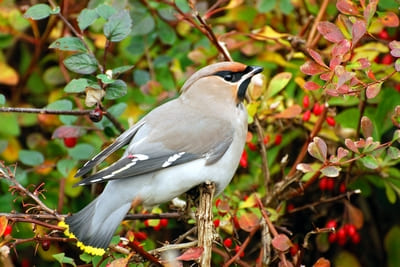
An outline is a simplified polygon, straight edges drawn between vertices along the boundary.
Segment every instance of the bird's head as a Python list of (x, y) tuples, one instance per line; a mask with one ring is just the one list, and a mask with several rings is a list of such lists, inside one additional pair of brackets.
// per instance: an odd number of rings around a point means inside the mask
[(205, 67), (196, 72), (186, 81), (181, 90), (183, 96), (203, 98), (224, 100), (224, 102), (233, 100), (235, 103), (239, 103), (244, 99), (247, 88), (253, 76), (261, 72), (264, 68), (257, 66), (249, 66), (236, 62), (220, 62)]

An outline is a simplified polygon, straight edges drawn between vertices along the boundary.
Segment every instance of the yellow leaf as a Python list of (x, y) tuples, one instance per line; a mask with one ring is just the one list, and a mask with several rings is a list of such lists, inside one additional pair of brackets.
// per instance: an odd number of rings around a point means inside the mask
[(372, 61), (381, 53), (386, 53), (390, 52), (388, 46), (382, 43), (375, 42), (371, 42), (359, 47), (358, 47), (354, 49), (354, 55), (352, 59), (353, 63), (354, 62), (361, 58), (366, 58), (371, 61)]
[(73, 198), (81, 194), (83, 188), (82, 186), (74, 187), (75, 184), (81, 180), (81, 178), (76, 178), (75, 175), (77, 171), (77, 169), (76, 168), (72, 168), (70, 172), (68, 173), (68, 177), (66, 177), (65, 184), (65, 189), (64, 187), (65, 193), (66, 195)]
[(12, 68), (4, 62), (0, 62), (0, 71), (1, 69), (0, 76), (0, 83), (8, 85), (15, 85), (18, 83), (19, 79), (18, 73)]
[(260, 40), (271, 39), (278, 39), (289, 36), (287, 35), (289, 34), (281, 33), (280, 33), (276, 31), (271, 27), (267, 25), (267, 26), (264, 27), (254, 32), (256, 35), (254, 36), (255, 38)]
[(245, 0), (231, 0), (227, 6), (226, 5), (226, 9), (229, 9), (237, 7), (241, 5), (244, 1)]
[(10, 162), (14, 162), (18, 160), (19, 152), (19, 151), (21, 148), (19, 143), (17, 139), (13, 138), (8, 140), (8, 145), (1, 155), (1, 156), (5, 161)]
[(262, 53), (260, 56), (260, 59), (270, 62), (275, 63), (281, 66), (291, 68), (297, 68), (297, 66), (295, 64), (291, 63), (279, 54), (280, 53), (271, 52), (267, 51), (269, 52)]

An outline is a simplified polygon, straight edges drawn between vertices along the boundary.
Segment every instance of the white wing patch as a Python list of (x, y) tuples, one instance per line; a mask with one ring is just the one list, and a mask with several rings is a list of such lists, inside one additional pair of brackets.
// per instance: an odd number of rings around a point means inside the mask
[(169, 157), (167, 161), (165, 161), (162, 165), (163, 168), (170, 166), (170, 165), (181, 157), (186, 153), (184, 152), (181, 152), (177, 153)]

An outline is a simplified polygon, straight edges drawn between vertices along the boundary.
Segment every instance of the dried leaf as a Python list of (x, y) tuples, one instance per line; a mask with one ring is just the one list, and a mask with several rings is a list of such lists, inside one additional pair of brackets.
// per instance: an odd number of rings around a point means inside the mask
[(281, 118), (286, 119), (293, 118), (301, 114), (302, 109), (300, 105), (294, 104), (296, 105), (291, 106), (288, 108), (284, 110), (278, 114), (273, 117), (277, 118)]
[(255, 214), (251, 212), (248, 212), (243, 214), (239, 217), (238, 221), (240, 228), (245, 231), (250, 232), (256, 227), (259, 225), (259, 219), (256, 214)]
[(368, 86), (367, 87), (366, 91), (366, 95), (368, 99), (375, 98), (379, 93), (381, 89), (382, 83), (382, 82), (378, 83), (374, 83)]
[(349, 220), (348, 223), (353, 224), (357, 229), (361, 229), (363, 227), (364, 221), (364, 217), (362, 211), (358, 208), (353, 205), (348, 201), (345, 201), (346, 212), (347, 212)]
[(312, 81), (308, 81), (304, 84), (304, 88), (308, 90), (312, 90), (311, 91), (320, 89), (321, 87), (320, 85)]
[(387, 27), (398, 27), (399, 25), (399, 19), (397, 15), (393, 12), (391, 11), (389, 11), (385, 13), (380, 18), (380, 20), (383, 25)]
[(331, 266), (330, 261), (322, 257), (318, 259), (313, 266), (314, 267), (329, 267)]
[(125, 257), (127, 258), (123, 258), (117, 259), (108, 264), (109, 267), (125, 267), (127, 266), (129, 261), (129, 257)]
[(351, 15), (359, 15), (358, 6), (350, 0), (338, 0), (336, 4), (336, 6), (339, 11), (344, 14)]
[(337, 43), (345, 39), (345, 38), (342, 33), (336, 25), (332, 23), (327, 21), (322, 21), (324, 22), (319, 22), (317, 28), (319, 32), (323, 35), (325, 39), (334, 43)]
[(286, 251), (293, 245), (289, 238), (285, 235), (284, 234), (280, 234), (278, 235), (272, 239), (272, 246), (279, 251), (284, 252)]
[(373, 126), (372, 122), (367, 116), (363, 116), (361, 120), (361, 129), (365, 138), (371, 137), (372, 135), (373, 130)]
[(353, 24), (352, 33), (352, 46), (354, 47), (363, 36), (365, 35), (366, 31), (366, 25), (364, 21), (362, 20), (355, 20), (357, 21)]
[(188, 261), (197, 260), (200, 258), (204, 250), (204, 248), (202, 247), (193, 247), (195, 248), (190, 248), (187, 250), (181, 255), (176, 258), (176, 260)]
[(351, 139), (345, 139), (345, 144), (348, 149), (349, 147), (349, 149), (357, 154), (361, 153), (358, 150), (358, 149), (355, 144)]
[(310, 155), (319, 160), (323, 162), (326, 160), (327, 154), (327, 146), (325, 142), (320, 138), (318, 137), (314, 137), (313, 142), (311, 142), (308, 146), (308, 151)]

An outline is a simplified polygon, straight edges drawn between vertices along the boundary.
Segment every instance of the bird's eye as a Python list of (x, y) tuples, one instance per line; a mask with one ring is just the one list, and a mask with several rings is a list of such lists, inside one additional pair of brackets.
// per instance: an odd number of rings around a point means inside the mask
[(224, 80), (227, 81), (232, 81), (233, 79), (233, 75), (229, 73), (225, 75), (224, 76)]

